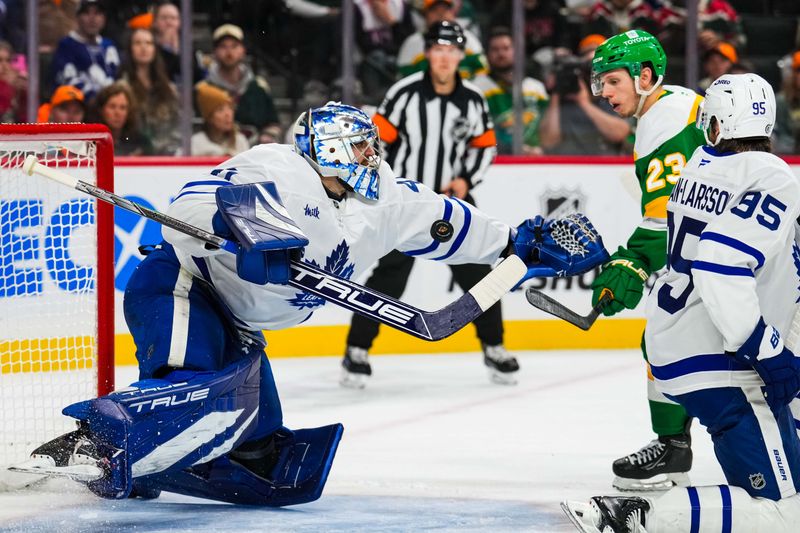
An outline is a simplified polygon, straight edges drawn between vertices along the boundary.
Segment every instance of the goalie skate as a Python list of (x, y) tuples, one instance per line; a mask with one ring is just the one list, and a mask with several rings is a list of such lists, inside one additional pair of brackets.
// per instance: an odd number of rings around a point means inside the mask
[(650, 505), (645, 499), (637, 497), (612, 497), (599, 496), (591, 498), (588, 503), (572, 501), (561, 501), (561, 508), (575, 527), (583, 533), (647, 533), (645, 526), (646, 513), (650, 510)]
[(100, 479), (106, 474), (102, 466), (107, 460), (100, 458), (95, 444), (85, 436), (83, 432), (79, 430), (63, 435), (38, 447), (32, 454), (28, 461), (9, 467), (10, 472), (41, 475), (45, 478), (56, 477), (62, 477), (85, 483)]

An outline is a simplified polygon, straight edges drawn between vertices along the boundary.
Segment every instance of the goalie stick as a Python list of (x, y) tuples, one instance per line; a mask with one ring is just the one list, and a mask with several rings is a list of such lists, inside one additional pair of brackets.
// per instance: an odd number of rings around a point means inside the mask
[(582, 316), (571, 310), (561, 303), (541, 292), (531, 287), (526, 290), (526, 298), (530, 304), (537, 308), (576, 326), (584, 331), (590, 329), (606, 305), (614, 299), (609, 291), (604, 292), (598, 302), (586, 316)]
[[(292, 260), (289, 285), (322, 298), (351, 311), (424, 340), (435, 341), (448, 337), (471, 322), (499, 300), (503, 295), (517, 285), (527, 271), (525, 263), (515, 255), (510, 255), (471, 289), (455, 301), (437, 311), (425, 311), (301, 261)], [(209, 249), (223, 249), (235, 254), (238, 248), (235, 243), (180, 220), (141, 205), (73, 177), (68, 174), (41, 164), (33, 154), (26, 158), (22, 168), (27, 175), (37, 174), (121, 208), (157, 222), (172, 229), (203, 241)]]

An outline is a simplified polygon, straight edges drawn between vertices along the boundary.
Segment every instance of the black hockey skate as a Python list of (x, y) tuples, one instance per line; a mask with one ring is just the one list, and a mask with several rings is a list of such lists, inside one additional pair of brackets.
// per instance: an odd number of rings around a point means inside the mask
[(514, 356), (508, 352), (502, 344), (496, 345), (487, 345), (482, 343), (482, 348), (484, 355), (484, 364), (488, 368), (490, 380), (495, 383), (506, 385), (512, 385), (517, 383), (516, 373), (520, 368), (518, 362)]
[(363, 389), (366, 385), (367, 380), (372, 373), (371, 367), (368, 358), (368, 353), (366, 349), (361, 348), (354, 346), (348, 346), (344, 357), (342, 361), (342, 370), (340, 378), (340, 385), (347, 388)]
[(693, 456), (691, 448), (691, 439), (688, 433), (669, 436), (661, 436), (633, 454), (617, 459), (612, 466), (615, 477), (612, 485), (619, 490), (626, 491), (653, 491), (668, 490), (676, 486), (689, 486), (688, 472), (691, 468)]
[(96, 446), (83, 429), (78, 429), (43, 444), (33, 451), (29, 460), (9, 468), (12, 471), (33, 474), (38, 474), (48, 477), (66, 477), (77, 481), (86, 483), (100, 479), (106, 474), (108, 466), (108, 460), (101, 455)]
[(648, 501), (639, 497), (631, 497), (595, 496), (588, 503), (566, 501), (561, 503), (561, 507), (578, 530), (585, 533), (646, 533), (646, 514), (651, 509)]

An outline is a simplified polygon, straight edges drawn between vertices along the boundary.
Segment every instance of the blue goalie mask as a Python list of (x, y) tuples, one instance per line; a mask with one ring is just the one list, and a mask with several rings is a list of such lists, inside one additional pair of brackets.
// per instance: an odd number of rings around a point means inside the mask
[(320, 108), (310, 109), (302, 114), (295, 122), (293, 131), (295, 148), (321, 176), (338, 178), (356, 193), (369, 200), (377, 200), (379, 196), (379, 169), (381, 161), (380, 145), (377, 128), (366, 113), (357, 108), (339, 103), (330, 102)]

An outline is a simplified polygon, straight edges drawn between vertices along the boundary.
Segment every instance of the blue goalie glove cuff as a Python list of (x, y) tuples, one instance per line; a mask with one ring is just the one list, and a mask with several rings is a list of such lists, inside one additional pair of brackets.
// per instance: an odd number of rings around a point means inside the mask
[(306, 246), (309, 240), (291, 218), (282, 203), (273, 182), (262, 183), (225, 186), (219, 187), (215, 194), (218, 211), (213, 220), (214, 230), (224, 237), (232, 237), (247, 251), (257, 251), (299, 248)]
[(524, 221), (511, 235), (511, 243), (514, 254), (522, 258), (529, 267), (525, 279), (536, 277), (566, 277), (581, 274), (609, 260), (609, 255), (604, 247), (602, 239), (586, 216), (576, 213), (559, 219), (547, 220), (540, 216)]
[(288, 282), (290, 273), (290, 262), (294, 253), (299, 257), (301, 248), (307, 245), (309, 241), (300, 228), (295, 224), (282, 204), (279, 196), (272, 181), (262, 183), (225, 186), (219, 187), (216, 191), (217, 212), (212, 219), (212, 227), (216, 234), (234, 241), (238, 244), (237, 261), (237, 273), (242, 279), (258, 284), (273, 283), (284, 284)]

